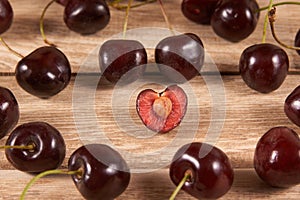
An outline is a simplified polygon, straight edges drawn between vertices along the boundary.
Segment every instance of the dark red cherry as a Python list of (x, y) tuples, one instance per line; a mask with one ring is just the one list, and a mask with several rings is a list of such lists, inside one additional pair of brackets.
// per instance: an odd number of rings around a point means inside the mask
[(59, 167), (63, 161), (65, 157), (66, 148), (64, 140), (62, 136), (58, 130), (49, 124), (44, 122), (32, 122), (21, 125), (14, 129), (12, 133), (9, 136), (6, 142), (6, 145), (15, 146), (23, 146), (34, 145), (34, 150), (20, 149), (15, 149), (13, 148), (5, 149), (5, 153), (8, 160), (15, 168), (21, 171), (33, 173), (37, 173), (48, 170), (55, 169)]
[(214, 13), (211, 18), (211, 25), (215, 33), (219, 36), (223, 38), (232, 42), (238, 42), (248, 37), (255, 29), (258, 21), (259, 15), (259, 6), (255, 0), (222, 0), (220, 5), (216, 9)]
[(11, 6), (8, 0), (1, 0), (0, 3), (0, 34), (1, 34), (7, 31), (10, 27), (12, 23), (13, 19), (13, 11)]
[(71, 0), (56, 0), (56, 2), (64, 6), (68, 5), (66, 4)]
[(82, 169), (82, 175), (72, 175), (72, 178), (77, 188), (82, 195), (85, 199), (94, 200), (112, 200), (119, 196), (127, 187), (129, 183), (130, 179), (130, 173), (127, 164), (120, 154), (109, 146), (101, 144), (88, 144), (77, 149), (69, 158), (68, 167), (70, 171), (74, 171)]
[(19, 108), (18, 103), (14, 95), (9, 89), (2, 87), (0, 87), (0, 139), (4, 137), (7, 133), (13, 129), (17, 123), (19, 119)]
[(186, 181), (182, 188), (186, 192), (198, 199), (207, 198), (212, 198), (216, 199), (222, 196), (228, 192), (232, 185), (234, 177), (234, 173), (231, 165), (229, 160), (227, 156), (224, 152), (217, 148), (208, 144), (204, 143), (200, 143), (194, 142), (183, 146), (177, 151), (170, 166), (170, 177), (174, 184), (178, 185), (181, 180), (182, 180), (186, 173), (190, 173), (191, 177)]
[(284, 108), (285, 113), (290, 120), (298, 126), (300, 127), (300, 85), (292, 91), (286, 99), (285, 101)]
[(289, 187), (300, 183), (300, 139), (298, 135), (293, 130), (286, 127), (276, 127), (271, 129), (262, 136), (258, 142), (255, 150), (254, 159), (254, 166), (256, 171), (260, 178), (270, 185), (276, 187)]
[(109, 8), (104, 0), (70, 0), (65, 7), (64, 14), (64, 21), (68, 28), (73, 31), (84, 35), (88, 34), (92, 34), (104, 28), (109, 23), (110, 19), (110, 15)]
[(19, 85), (26, 91), (31, 94), (41, 98), (48, 98), (57, 94), (65, 88), (68, 84), (70, 80), (71, 74), (71, 70), (69, 62), (67, 58), (61, 51), (54, 47), (46, 46), (37, 49), (19, 61), (16, 67), (15, 74), (16, 72), (16, 79)]
[(204, 61), (204, 54), (205, 54), (202, 42), (198, 36), (192, 33), (180, 34), (182, 35), (171, 36), (164, 39), (158, 43), (155, 49), (155, 60), (158, 65), (160, 72), (170, 80), (176, 83), (182, 83), (187, 81), (198, 75), (203, 65)]
[[(299, 29), (296, 35), (295, 40), (295, 45), (296, 47), (300, 47), (300, 29)], [(297, 50), (297, 52), (300, 56), (300, 50)]]
[(218, 4), (221, 0), (183, 0), (181, 6), (181, 10), (185, 17), (186, 17), (192, 21), (202, 24), (210, 24), (212, 14), (213, 14)]
[(102, 44), (99, 53), (99, 63), (101, 71), (106, 79), (112, 83), (116, 83), (122, 78), (122, 83), (129, 83), (134, 81), (140, 78), (144, 73), (147, 62), (147, 55), (146, 51), (144, 47), (140, 42), (133, 40), (123, 40), (109, 40)]
[(283, 49), (278, 46), (272, 44), (264, 43), (256, 44), (249, 47), (244, 50), (240, 58), (239, 65), (240, 74), (247, 85), (251, 88), (259, 92), (264, 93), (268, 93), (273, 91), (279, 88), (285, 79), (289, 68), (289, 61), (288, 57), (286, 53)]

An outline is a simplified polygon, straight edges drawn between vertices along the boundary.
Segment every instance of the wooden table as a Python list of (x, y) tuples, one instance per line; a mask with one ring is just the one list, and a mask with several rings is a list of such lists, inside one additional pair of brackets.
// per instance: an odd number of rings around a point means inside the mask
[[(174, 29), (179, 32), (192, 32), (198, 34), (204, 43), (207, 55), (212, 58), (221, 74), (222, 86), (225, 95), (221, 96), (223, 103), (218, 111), (224, 114), (216, 117), (213, 113), (212, 99), (215, 93), (209, 91), (210, 84), (219, 84), (213, 82), (207, 83), (205, 78), (218, 77), (210, 73), (205, 73), (182, 86), (188, 88), (188, 95), (193, 97), (188, 112), (197, 119), (186, 117), (179, 128), (163, 135), (153, 134), (146, 129), (139, 120), (135, 111), (135, 97), (142, 88), (164, 89), (164, 81), (161, 85), (139, 82), (137, 88), (127, 87), (122, 91), (106, 83), (101, 83), (98, 89), (94, 90), (93, 86), (84, 88), (76, 83), (76, 75), (80, 72), (87, 72), (86, 76), (95, 77), (99, 76), (97, 66), (87, 64), (92, 55), (103, 42), (112, 36), (122, 32), (125, 12), (111, 9), (111, 21), (105, 29), (93, 35), (82, 36), (69, 30), (63, 22), (63, 7), (57, 4), (52, 5), (46, 14), (45, 23), (45, 31), (48, 39), (54, 43), (66, 54), (72, 66), (73, 74), (71, 84), (58, 95), (48, 100), (43, 100), (30, 95), (22, 90), (17, 84), (14, 77), (14, 70), (19, 58), (0, 45), (0, 80), (1, 86), (7, 87), (13, 91), (19, 103), (21, 114), (19, 124), (34, 121), (45, 121), (53, 125), (63, 134), (67, 147), (66, 158), (61, 168), (67, 168), (67, 159), (74, 150), (89, 140), (100, 143), (102, 139), (97, 137), (97, 130), (91, 129), (95, 124), (115, 148), (123, 152), (131, 164), (142, 164), (134, 170), (129, 187), (118, 199), (167, 199), (175, 188), (169, 178), (168, 171), (168, 165), (159, 166), (160, 163), (167, 163), (179, 146), (168, 146), (174, 139), (183, 136), (182, 142), (201, 141), (207, 141), (207, 134), (212, 121), (219, 122), (220, 127), (212, 138), (211, 142), (228, 154), (235, 169), (235, 181), (230, 191), (222, 199), (299, 199), (300, 193), (300, 185), (287, 189), (277, 189), (269, 187), (260, 180), (253, 169), (253, 154), (257, 141), (266, 131), (275, 126), (287, 126), (300, 133), (299, 128), (288, 120), (283, 110), (283, 104), (286, 97), (300, 82), (299, 76), (300, 58), (293, 50), (286, 50), (290, 59), (290, 67), (289, 74), (281, 87), (277, 90), (269, 94), (260, 94), (248, 88), (242, 80), (238, 72), (238, 63), (241, 52), (250, 45), (261, 42), (263, 23), (265, 12), (262, 12), (258, 25), (254, 33), (248, 38), (238, 43), (230, 43), (216, 36), (210, 26), (198, 25), (186, 19), (180, 11), (180, 0), (165, 0), (165, 8)], [(10, 46), (25, 56), (36, 48), (44, 45), (39, 32), (39, 20), (41, 13), (47, 2), (36, 0), (10, 0), (14, 10), (14, 22), (11, 28), (2, 36)], [(142, 35), (138, 33), (137, 38), (150, 43), (146, 45), (149, 58), (149, 62), (153, 62), (153, 47), (150, 39), (156, 32), (157, 28), (167, 28), (157, 2), (131, 10), (128, 25), (128, 38), (133, 33), (137, 33), (137, 28), (144, 28), (148, 34)], [(27, 199), (82, 199), (69, 176), (48, 176), (37, 182), (30, 190), (27, 195)], [(15, 170), (6, 159), (4, 152), (0, 153), (0, 199), (18, 199), (26, 183), (31, 179), (32, 175)], [(277, 8), (277, 18), (276, 27), (279, 37), (288, 44), (292, 44), (296, 33), (299, 28), (299, 15), (300, 7), (294, 6), (282, 6)], [(86, 103), (85, 98), (74, 99), (80, 88), (85, 90), (89, 94), (95, 94), (94, 109), (81, 115), (78, 105)], [(140, 160), (134, 160), (136, 155), (159, 152), (162, 148), (166, 154), (156, 156), (157, 160), (150, 160), (146, 157), (140, 156)], [(125, 107), (118, 106), (114, 100), (121, 95), (127, 101)], [(192, 199), (192, 197), (181, 191), (177, 199)], [(150, 70), (149, 75), (157, 81), (163, 78)], [(95, 119), (98, 124), (80, 123), (88, 119)], [(144, 163), (148, 168), (148, 173), (136, 173), (141, 170)], [(268, 28), (267, 42), (275, 43)], [(156, 170), (149, 170), (152, 162), (158, 166)], [(128, 128), (121, 122), (128, 119), (130, 115)], [(92, 137), (84, 137), (83, 131), (88, 131)], [(135, 130), (144, 130), (145, 134), (136, 134)], [(267, 1), (259, 0), (261, 6), (266, 5)], [(8, 137), (4, 137), (1, 142), (3, 145)], [(187, 133), (186, 137), (180, 133)], [(124, 113), (118, 113), (122, 109)]]

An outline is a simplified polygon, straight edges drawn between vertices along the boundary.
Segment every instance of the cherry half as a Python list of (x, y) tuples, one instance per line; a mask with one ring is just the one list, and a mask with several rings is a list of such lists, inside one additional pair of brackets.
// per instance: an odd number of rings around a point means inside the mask
[(19, 85), (26, 91), (31, 94), (40, 98), (48, 98), (57, 94), (63, 90), (68, 84), (70, 80), (71, 76), (71, 70), (69, 62), (67, 58), (61, 51), (54, 47), (49, 46), (45, 46), (37, 49), (25, 57), (20, 60), (17, 65), (15, 71), (16, 75), (16, 79)]
[(65, 6), (64, 15), (64, 21), (67, 27), (71, 30), (78, 33), (83, 34), (81, 35), (93, 34), (107, 26), (110, 20), (110, 15), (109, 8), (105, 0), (69, 0)]
[(32, 173), (37, 173), (51, 169), (55, 169), (59, 167), (63, 161), (65, 157), (66, 148), (64, 140), (59, 131), (55, 128), (49, 124), (44, 122), (32, 122), (23, 124), (15, 128), (8, 138), (6, 142), (6, 146), (26, 146), (30, 145), (33, 146), (33, 149), (25, 149), (5, 148), (5, 154), (9, 162), (17, 169), (21, 171)]
[(2, 87), (0, 87), (0, 139), (4, 137), (7, 133), (13, 129), (17, 123), (19, 119), (19, 106), (17, 101), (14, 95), (9, 89)]
[(178, 185), (185, 176), (188, 176), (187, 180), (184, 183), (182, 189), (189, 194), (198, 199), (207, 198), (211, 198), (215, 199), (220, 197), (227, 193), (230, 189), (232, 185), (234, 177), (234, 172), (228, 157), (224, 152), (216, 147), (210, 145), (205, 143), (194, 142), (185, 145), (180, 148), (176, 153), (173, 158), (170, 168), (169, 174), (171, 179), (175, 185)]
[(109, 40), (102, 44), (99, 53), (99, 63), (101, 71), (106, 79), (112, 83), (116, 83), (122, 78), (122, 83), (129, 83), (134, 81), (140, 78), (143, 74), (145, 70), (147, 62), (147, 54), (145, 49), (143, 45), (139, 42), (135, 40), (125, 40)]
[(182, 83), (187, 81), (198, 75), (204, 63), (204, 56), (205, 54), (202, 42), (198, 36), (192, 33), (187, 33), (179, 35), (172, 36), (165, 38), (158, 43), (155, 49), (155, 60), (158, 65), (160, 72), (171, 81), (178, 83)]
[(289, 187), (300, 183), (300, 139), (296, 132), (289, 128), (285, 127), (274, 127), (268, 131), (262, 136), (258, 142), (255, 150), (254, 159), (254, 166), (256, 171), (260, 178), (268, 184), (275, 187)]
[(137, 98), (136, 103), (136, 109), (138, 114), (140, 118), (147, 128), (153, 131), (161, 133), (165, 133), (170, 131), (178, 126), (183, 118), (186, 112), (188, 100), (187, 101), (187, 96), (183, 89), (176, 85), (171, 85), (166, 88), (163, 92), (157, 93), (151, 89), (147, 89), (140, 92)]
[(211, 25), (215, 33), (219, 36), (229, 41), (234, 42), (238, 42), (246, 38), (255, 30), (259, 17), (259, 6), (255, 0), (222, 0), (216, 9), (211, 18)]
[(289, 94), (285, 101), (284, 108), (285, 113), (288, 118), (295, 124), (300, 127), (300, 86), (298, 86)]
[(239, 69), (241, 76), (247, 85), (251, 88), (259, 92), (264, 93), (268, 93), (273, 91), (279, 88), (285, 79), (289, 68), (289, 61), (288, 57), (286, 53), (283, 49), (278, 46), (272, 44), (264, 43), (256, 44), (249, 47), (244, 50), (240, 58), (239, 65)]
[(13, 10), (11, 6), (11, 5), (8, 0), (1, 0), (0, 3), (0, 34), (1, 34), (7, 31), (10, 27), (12, 23), (13, 19)]
[[(295, 37), (295, 45), (296, 47), (300, 47), (300, 29), (299, 29)], [(297, 50), (297, 52), (300, 56), (300, 50)]]

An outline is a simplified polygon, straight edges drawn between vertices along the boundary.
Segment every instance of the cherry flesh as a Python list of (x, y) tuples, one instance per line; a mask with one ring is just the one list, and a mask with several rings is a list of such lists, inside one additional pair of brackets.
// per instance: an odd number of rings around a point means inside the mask
[(19, 108), (18, 103), (14, 95), (9, 89), (2, 87), (0, 87), (0, 139), (4, 137), (7, 133), (13, 129), (17, 123), (19, 119)]
[(61, 51), (54, 47), (45, 46), (37, 49), (19, 61), (16, 67), (15, 74), (16, 72), (16, 79), (18, 83), (24, 90), (33, 95), (42, 98), (48, 98), (57, 94), (63, 90), (68, 84), (70, 80), (71, 76), (71, 70), (69, 62), (67, 58)]
[(181, 10), (185, 17), (194, 22), (202, 24), (210, 24), (212, 14), (213, 14), (219, 2), (221, 2), (221, 0), (183, 0), (181, 6)]
[(69, 0), (65, 7), (64, 14), (64, 21), (68, 28), (73, 31), (82, 34), (82, 35), (93, 34), (106, 27), (110, 20), (110, 15), (109, 8), (107, 5), (105, 0)]
[(192, 33), (180, 34), (182, 35), (171, 36), (164, 39), (158, 43), (155, 49), (155, 60), (158, 65), (160, 72), (171, 81), (178, 83), (182, 83), (187, 81), (198, 75), (204, 63), (204, 54), (205, 54), (202, 42), (198, 36)]
[(59, 167), (63, 161), (65, 157), (66, 148), (64, 140), (62, 136), (58, 130), (49, 124), (44, 122), (32, 122), (23, 124), (14, 129), (12, 133), (9, 136), (6, 142), (6, 145), (13, 146), (23, 146), (34, 145), (34, 150), (22, 149), (15, 149), (13, 148), (5, 149), (5, 153), (8, 160), (15, 168), (21, 171), (32, 173), (37, 173), (42, 172), (48, 170), (55, 169)]
[(285, 127), (276, 127), (271, 129), (262, 136), (258, 142), (255, 150), (254, 161), (254, 166), (256, 171), (260, 178), (268, 184), (275, 187), (289, 187), (300, 183), (300, 139), (298, 135), (292, 129)]
[(234, 172), (228, 157), (223, 151), (215, 147), (205, 143), (194, 142), (183, 146), (177, 151), (173, 158), (170, 168), (169, 174), (171, 179), (175, 185), (178, 185), (181, 180), (182, 180), (186, 173), (190, 173), (190, 177), (185, 183), (182, 188), (186, 192), (198, 199), (207, 198), (213, 198), (215, 199), (220, 197), (227, 193), (230, 189), (232, 185), (234, 177)]
[[(295, 45), (296, 47), (300, 47), (300, 29), (299, 29), (295, 37)], [(300, 56), (300, 50), (297, 50), (297, 52)]]
[(218, 7), (216, 9), (211, 18), (211, 25), (215, 33), (219, 36), (229, 41), (234, 42), (238, 42), (248, 37), (255, 29), (258, 21), (259, 15), (259, 6), (255, 0), (222, 0)]
[(164, 92), (158, 93), (151, 89), (147, 89), (140, 92), (137, 98), (136, 102), (136, 106), (137, 112), (140, 118), (147, 128), (156, 132), (162, 133), (166, 133), (177, 127), (181, 122), (186, 112), (187, 106), (187, 101), (188, 103), (187, 97), (184, 91), (178, 85), (173, 85), (166, 88)]
[(251, 88), (259, 92), (264, 93), (268, 93), (273, 91), (279, 88), (285, 79), (289, 68), (289, 61), (288, 57), (286, 53), (283, 49), (278, 46), (272, 44), (264, 43), (256, 44), (249, 47), (244, 50), (240, 58), (239, 65), (240, 74), (247, 85)]
[(109, 40), (102, 44), (99, 53), (99, 62), (100, 68), (105, 78), (112, 83), (116, 83), (122, 78), (122, 83), (129, 83), (134, 81), (140, 78), (143, 74), (145, 70), (147, 62), (147, 55), (146, 51), (144, 47), (140, 42), (133, 40), (123, 40)]
[(290, 120), (295, 124), (300, 127), (300, 86), (299, 86), (295, 88), (286, 99), (285, 101), (284, 108), (285, 113)]
[(7, 31), (10, 27), (12, 23), (13, 19), (13, 11), (11, 5), (8, 0), (1, 0), (0, 3), (0, 34), (1, 34)]
[(129, 169), (126, 162), (119, 153), (110, 147), (106, 145), (100, 144), (89, 144), (79, 148), (71, 155), (68, 163), (68, 167), (70, 171), (82, 170), (82, 176), (72, 175), (72, 178), (77, 188), (84, 198), (91, 200), (93, 199), (102, 200), (113, 200), (123, 192), (124, 192), (128, 185), (130, 180), (130, 174)]

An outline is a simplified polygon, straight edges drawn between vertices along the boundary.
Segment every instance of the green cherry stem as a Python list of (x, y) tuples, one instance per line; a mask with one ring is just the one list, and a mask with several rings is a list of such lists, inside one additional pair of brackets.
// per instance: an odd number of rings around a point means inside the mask
[(28, 145), (24, 146), (26, 145), (19, 145), (21, 146), (15, 145), (17, 146), (13, 145), (8, 145), (0, 146), (0, 149), (20, 149), (29, 150), (33, 150), (35, 147), (35, 145), (32, 144)]
[(71, 175), (75, 175), (82, 176), (82, 171), (80, 170), (73, 171), (65, 170), (56, 169), (54, 170), (50, 170), (42, 172), (34, 177), (28, 182), (23, 191), (20, 197), (20, 200), (24, 200), (26, 194), (29, 189), (35, 182), (41, 178), (46, 176), (49, 175), (60, 174)]
[(169, 30), (171, 31), (174, 36), (175, 34), (173, 28), (166, 13), (162, 0), (158, 0), (161, 10), (162, 14), (167, 25)]
[(175, 200), (176, 197), (183, 186), (186, 182), (187, 180), (191, 178), (191, 172), (187, 171), (182, 179), (172, 194), (169, 199), (170, 200)]
[(40, 32), (44, 42), (49, 45), (52, 46), (54, 46), (55, 48), (56, 45), (48, 41), (45, 34), (44, 29), (44, 18), (45, 14), (48, 9), (56, 0), (51, 0), (46, 6), (43, 10), (40, 18)]
[(276, 9), (275, 7), (271, 9), (268, 13), (269, 22), (273, 38), (274, 38), (277, 43), (286, 48), (294, 50), (300, 50), (300, 47), (290, 46), (280, 41), (280, 40), (277, 36), (275, 32), (275, 28), (274, 24), (275, 20)]
[(24, 56), (11, 48), (4, 40), (1, 36), (0, 39), (0, 40), (5, 47), (11, 52), (17, 56), (21, 58), (24, 58)]
[[(288, 1), (287, 2), (283, 2), (275, 3), (273, 4), (274, 8), (275, 6), (286, 5), (300, 5), (300, 2), (296, 2)], [(266, 10), (270, 7), (268, 6), (264, 6), (266, 7), (262, 7), (258, 10), (261, 11)]]
[[(265, 43), (266, 41), (266, 35), (268, 24), (268, 13), (265, 15), (264, 25), (263, 32), (262, 43)], [(273, 0), (270, 0), (269, 3), (268, 9), (267, 7), (268, 12), (271, 10), (273, 4)]]
[[(127, 9), (127, 5), (124, 5), (120, 4), (121, 0), (116, 0), (110, 3), (109, 4), (109, 5), (118, 10), (122, 10)], [(133, 8), (145, 5), (146, 4), (152, 3), (156, 1), (157, 0), (146, 0), (148, 1), (137, 3), (132, 5), (131, 8)]]
[(126, 33), (129, 17), (129, 13), (133, 0), (128, 0), (128, 3), (126, 11), (124, 24), (123, 29), (123, 39), (127, 38), (126, 37)]

